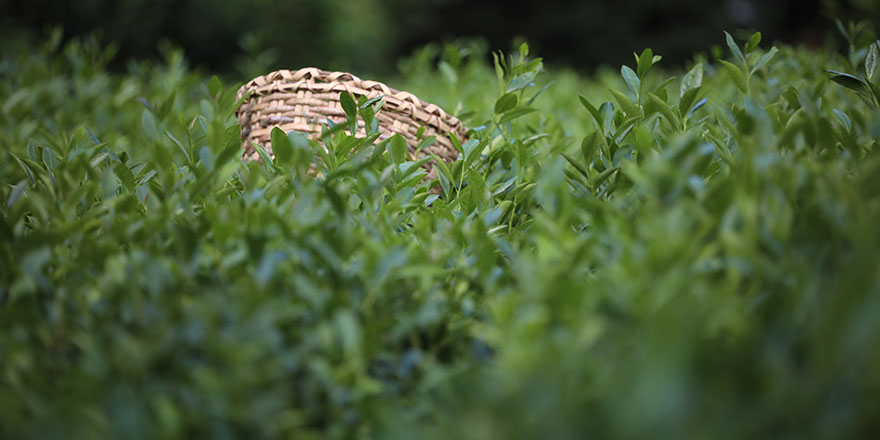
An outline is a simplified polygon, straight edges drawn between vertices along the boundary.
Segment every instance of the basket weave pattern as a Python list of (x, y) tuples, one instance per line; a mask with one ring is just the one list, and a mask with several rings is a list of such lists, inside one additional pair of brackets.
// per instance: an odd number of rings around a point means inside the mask
[[(363, 80), (349, 73), (324, 71), (316, 68), (306, 68), (295, 71), (281, 70), (252, 79), (238, 90), (238, 99), (251, 91), (250, 97), (242, 103), (236, 114), (242, 129), (246, 160), (255, 160), (259, 157), (249, 141), (260, 145), (271, 154), (270, 132), (276, 126), (287, 132), (293, 130), (303, 133), (315, 139), (319, 139), (322, 125), (327, 125), (327, 119), (339, 124), (347, 119), (339, 100), (340, 92), (346, 91), (354, 95), (355, 99), (364, 96), (370, 99), (384, 94), (384, 105), (376, 116), (383, 138), (399, 132), (406, 140), (412, 157), (420, 157), (427, 151), (446, 161), (454, 160), (458, 153), (447, 136), (452, 132), (463, 142), (466, 138), (467, 129), (458, 119), (448, 114), (436, 105), (423, 102), (412, 94), (396, 90), (376, 81)], [(424, 136), (436, 136), (436, 142), (419, 152), (415, 151), (418, 144), (417, 132), (420, 127), (425, 127)], [(357, 136), (365, 136), (363, 121), (359, 121)]]

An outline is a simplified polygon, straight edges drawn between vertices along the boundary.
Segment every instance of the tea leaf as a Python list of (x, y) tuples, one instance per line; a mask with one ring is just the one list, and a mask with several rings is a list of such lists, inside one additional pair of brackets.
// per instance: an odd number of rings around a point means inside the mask
[(745, 65), (746, 61), (744, 56), (742, 52), (733, 38), (729, 33), (725, 31), (724, 34), (726, 39), (726, 43), (728, 47), (733, 55), (741, 64)]
[(407, 145), (405, 139), (399, 134), (394, 134), (390, 139), (388, 146), (389, 155), (394, 164), (401, 165), (406, 159)]
[(702, 63), (697, 63), (694, 67), (690, 69), (686, 75), (682, 79), (680, 90), (680, 97), (684, 97), (685, 93), (701, 86), (703, 78), (703, 67)]
[(731, 63), (724, 60), (719, 60), (734, 83), (739, 91), (744, 94), (748, 94), (748, 90), (747, 79), (745, 75), (741, 69), (735, 65)]
[(629, 67), (625, 65), (621, 67), (621, 74), (627, 84), (632, 91), (638, 96), (640, 92), (640, 85), (641, 87), (639, 76)]

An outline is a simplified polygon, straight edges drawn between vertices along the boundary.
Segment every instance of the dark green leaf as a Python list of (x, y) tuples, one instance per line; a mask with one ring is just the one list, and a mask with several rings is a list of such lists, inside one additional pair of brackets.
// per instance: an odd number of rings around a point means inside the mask
[(389, 155), (393, 163), (399, 165), (406, 160), (407, 144), (404, 138), (399, 134), (394, 134), (390, 139), (388, 146)]
[(270, 135), (272, 146), (272, 150), (278, 163), (285, 165), (289, 165), (292, 161), (294, 156), (294, 147), (291, 140), (285, 132), (280, 128), (276, 126), (271, 130)]
[(644, 79), (651, 68), (654, 62), (654, 56), (652, 50), (647, 47), (637, 59), (637, 70), (638, 78)]
[(353, 97), (350, 93), (346, 92), (341, 92), (339, 100), (342, 107), (346, 115), (348, 120), (355, 120), (357, 115), (357, 105)]

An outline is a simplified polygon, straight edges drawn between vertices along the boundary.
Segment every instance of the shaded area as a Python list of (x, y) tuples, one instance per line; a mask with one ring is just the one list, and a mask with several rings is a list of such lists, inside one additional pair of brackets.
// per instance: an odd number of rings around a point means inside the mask
[(334, 69), (351, 69), (363, 73), (385, 73), (393, 71), (396, 59), (427, 43), (464, 36), (487, 39), (492, 49), (507, 49), (516, 37), (526, 38), (541, 55), (556, 63), (587, 70), (603, 64), (617, 65), (631, 60), (630, 53), (650, 46), (672, 63), (682, 61), (720, 41), (719, 29), (761, 29), (766, 40), (809, 45), (820, 45), (834, 27), (828, 16), (871, 18), (880, 17), (880, 6), (869, 0), (783, 0), (770, 2), (754, 0), (723, 0), (715, 1), (673, 0), (664, 2), (599, 0), (595, 1), (562, 0), (535, 2), (521, 0), (499, 1), (439, 0), (365, 0), (279, 1), (138, 0), (120, 1), (98, 0), (0, 0), (0, 37), (7, 39), (25, 34), (38, 39), (46, 27), (63, 26), (67, 37), (99, 32), (106, 42), (118, 42), (117, 64), (131, 58), (155, 58), (163, 41), (183, 48), (192, 64), (220, 72), (234, 71), (235, 62), (245, 56), (256, 68), (317, 66)]

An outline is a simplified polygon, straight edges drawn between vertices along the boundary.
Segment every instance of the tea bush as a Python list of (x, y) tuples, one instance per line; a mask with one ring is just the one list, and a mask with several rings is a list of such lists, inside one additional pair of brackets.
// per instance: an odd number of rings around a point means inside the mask
[[(661, 69), (661, 57), (646, 49), (629, 65), (587, 80), (566, 72), (546, 72), (525, 44), (513, 57), (496, 53), (489, 64), (480, 44), (428, 47), (400, 65), (402, 76), (389, 82), (455, 112), (473, 129), (456, 162), (438, 166), (438, 180), (424, 181), (425, 171), (401, 153), (399, 139), (354, 138), (339, 129), (315, 143), (295, 133), (272, 132), (277, 158), (242, 164), (234, 87), (189, 71), (180, 52), (168, 51), (162, 64), (132, 63), (124, 76), (105, 71), (110, 54), (88, 39), (60, 46), (57, 33), (38, 50), (24, 47), (0, 61), (0, 323), (0, 432), (4, 438), (587, 438), (864, 438), (880, 429), (880, 271), (880, 180), (877, 45), (860, 27), (850, 26), (851, 52), (843, 56), (788, 47), (761, 49), (759, 33), (744, 43), (726, 35), (727, 59), (697, 59), (676, 77)], [(358, 117), (369, 117), (381, 104), (360, 101)]]

